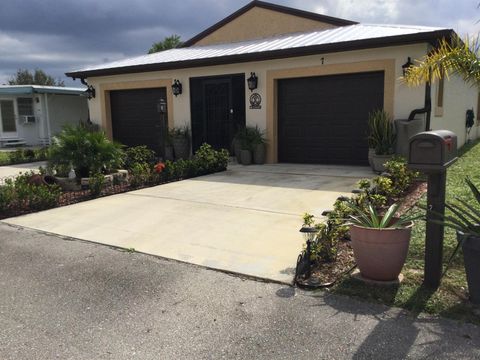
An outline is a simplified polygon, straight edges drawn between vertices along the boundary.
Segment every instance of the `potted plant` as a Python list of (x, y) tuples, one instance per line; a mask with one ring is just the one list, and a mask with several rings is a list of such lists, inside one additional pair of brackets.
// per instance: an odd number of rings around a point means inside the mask
[[(458, 244), (450, 259), (453, 259), (461, 246), (464, 258), (464, 263), (471, 303), (480, 304), (480, 211), (478, 208), (464, 200), (456, 197), (456, 202), (446, 203), (445, 205), (454, 215), (443, 215), (433, 212), (441, 219), (432, 221), (454, 229), (456, 230)], [(467, 176), (465, 180), (470, 189), (473, 196), (473, 200), (480, 206), (480, 191)]]
[(379, 281), (393, 281), (397, 279), (404, 265), (408, 251), (413, 224), (413, 220), (420, 218), (420, 215), (414, 216), (402, 215), (404, 216), (394, 217), (398, 209), (398, 204), (392, 204), (382, 216), (371, 204), (368, 204), (365, 209), (349, 203), (352, 212), (349, 216), (351, 242), (354, 253), (354, 257), (361, 274), (364, 278)]
[(174, 161), (175, 157), (174, 156), (174, 150), (172, 142), (172, 138), (169, 131), (166, 135), (165, 138), (165, 149), (164, 160), (167, 161)]
[(237, 148), (237, 152), (239, 148), (239, 155), (236, 155), (239, 162), (244, 165), (250, 165), (252, 162), (252, 157), (256, 135), (255, 128), (251, 127), (246, 127), (237, 132), (235, 137), (238, 142), (236, 146), (240, 145)]
[(255, 126), (251, 131), (252, 131), (252, 137), (253, 145), (252, 143), (253, 153), (253, 163), (256, 164), (263, 164), (265, 163), (266, 151), (265, 144), (266, 146), (266, 139), (264, 133), (264, 131), (262, 131), (257, 127), (259, 126)]
[(189, 159), (190, 155), (190, 129), (186, 126), (181, 127), (176, 127), (169, 130), (169, 133), (173, 147), (175, 156), (175, 160), (182, 159)]
[(368, 133), (369, 131), (368, 142), (369, 146), (375, 150), (373, 151), (369, 151), (369, 163), (371, 158), (372, 169), (376, 172), (381, 172), (385, 171), (384, 164), (394, 156), (394, 152), (396, 140), (396, 135), (394, 125), (389, 116), (384, 110), (376, 110), (370, 114), (368, 120)]

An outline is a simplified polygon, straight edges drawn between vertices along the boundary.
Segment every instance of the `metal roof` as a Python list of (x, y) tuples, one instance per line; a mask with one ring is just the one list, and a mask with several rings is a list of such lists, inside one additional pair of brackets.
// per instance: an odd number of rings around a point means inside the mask
[(241, 42), (179, 48), (169, 50), (88, 67), (67, 73), (67, 76), (76, 77), (83, 77), (134, 72), (181, 68), (194, 66), (216, 65), (220, 59), (225, 63), (230, 62), (263, 60), (267, 58), (275, 58), (275, 55), (290, 54), (289, 56), (297, 56), (332, 51), (341, 51), (362, 48), (386, 46), (391, 46), (403, 43), (424, 42), (451, 35), (453, 30), (441, 28), (414, 26), (390, 25), (356, 24), (357, 25), (344, 26), (331, 29), (308, 32), (286, 34), (284, 35)]
[(53, 94), (76, 95), (80, 95), (85, 92), (86, 88), (68, 87), (49, 86), (33, 85), (0, 85), (0, 94), (5, 95), (29, 95), (38, 93), (39, 94)]

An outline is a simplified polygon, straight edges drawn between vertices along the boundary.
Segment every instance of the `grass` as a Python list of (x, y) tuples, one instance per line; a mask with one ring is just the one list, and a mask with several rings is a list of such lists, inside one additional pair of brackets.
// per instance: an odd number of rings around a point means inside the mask
[[(425, 222), (418, 220), (413, 231), (408, 258), (402, 272), (405, 280), (399, 285), (385, 287), (365, 284), (349, 277), (345, 279), (333, 288), (332, 292), (393, 306), (404, 308), (416, 313), (425, 312), (431, 314), (439, 315), (464, 321), (480, 324), (480, 312), (468, 302), (467, 287), (463, 259), (461, 252), (455, 257), (440, 286), (435, 292), (422, 287), (423, 278), (425, 235)], [(464, 180), (467, 174), (475, 184), (480, 184), (480, 169), (478, 161), (480, 157), (480, 142), (476, 141), (465, 146), (460, 150), (459, 159), (447, 172), (447, 201), (457, 197), (470, 201), (470, 191)], [(444, 240), (444, 265), (457, 244), (455, 232), (446, 228)], [(425, 203), (426, 195), (419, 201)]]
[(9, 165), (25, 163), (38, 161), (42, 161), (47, 159), (47, 153), (46, 148), (34, 149), (30, 149), (24, 148), (26, 149), (20, 149), (8, 151), (0, 151), (0, 166), (5, 165)]

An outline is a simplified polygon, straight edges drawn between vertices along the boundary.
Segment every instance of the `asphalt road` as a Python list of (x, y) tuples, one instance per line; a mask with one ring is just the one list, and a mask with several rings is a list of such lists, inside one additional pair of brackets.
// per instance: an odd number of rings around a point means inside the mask
[(480, 358), (480, 330), (477, 326), (424, 316), (416, 318), (402, 311), (331, 295), (325, 292), (307, 293), (282, 285), (253, 281), (198, 267), (136, 253), (125, 252), (103, 246), (12, 227), (0, 223), (0, 356), (1, 360), (18, 359), (274, 359), (401, 359), (407, 358), (458, 359)]

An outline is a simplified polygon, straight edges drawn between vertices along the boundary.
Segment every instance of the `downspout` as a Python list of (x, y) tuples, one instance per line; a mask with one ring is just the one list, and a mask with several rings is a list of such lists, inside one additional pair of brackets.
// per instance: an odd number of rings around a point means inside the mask
[(51, 133), (50, 122), (50, 118), (48, 102), (48, 94), (46, 93), (44, 93), (45, 108), (46, 116), (47, 134), (47, 138), (49, 146), (51, 143)]
[(431, 111), (431, 88), (430, 81), (428, 81), (425, 86), (425, 94), (424, 107), (422, 108), (414, 109), (410, 114), (408, 118), (408, 121), (412, 121), (414, 119), (416, 115), (421, 114), (425, 114), (426, 120), (425, 127), (425, 131), (429, 131), (430, 129)]

